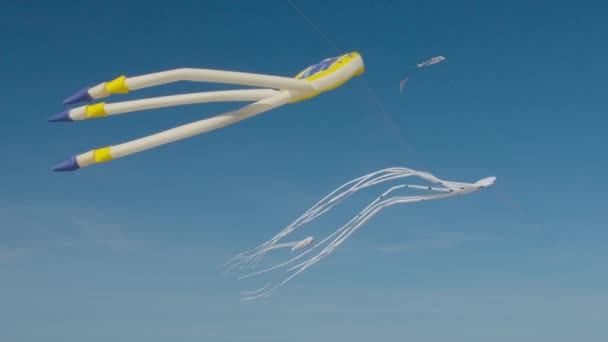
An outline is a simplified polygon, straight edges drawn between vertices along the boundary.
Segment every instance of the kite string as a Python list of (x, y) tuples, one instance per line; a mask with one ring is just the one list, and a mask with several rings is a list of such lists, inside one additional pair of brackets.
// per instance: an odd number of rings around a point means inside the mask
[(391, 116), (385, 109), (379, 97), (373, 88), (365, 75), (361, 75), (368, 97), (375, 106), (375, 114), (380, 117), (389, 134), (393, 136), (401, 147), (401, 149), (406, 151), (412, 155), (420, 164), (421, 168), (427, 168), (423, 158), (417, 153), (413, 145), (407, 140), (399, 127)]
[(329, 44), (340, 54), (344, 54), (343, 53), (338, 47), (336, 43), (331, 40), (328, 36), (324, 34), (325, 33), (313, 23), (291, 0), (287, 0), (287, 1), (310, 26), (319, 33), (320, 36)]
[[(399, 127), (395, 124), (393, 119), (386, 111), (377, 94), (371, 86), (365, 75), (361, 75), (366, 89), (368, 98), (375, 104), (375, 113), (380, 116), (385, 126), (392, 128), (386, 130), (396, 138), (402, 149), (408, 151), (414, 158), (418, 160), (423, 168), (427, 168), (424, 161), (416, 152), (412, 144), (405, 139)], [(339, 54), (343, 54), (342, 50), (316, 25), (312, 21), (308, 16), (290, 0), (286, 0), (290, 5), (332, 48), (334, 48)]]

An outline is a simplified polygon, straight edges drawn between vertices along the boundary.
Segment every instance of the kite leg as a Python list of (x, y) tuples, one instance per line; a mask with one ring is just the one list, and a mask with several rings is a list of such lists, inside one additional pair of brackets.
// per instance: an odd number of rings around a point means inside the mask
[(180, 140), (220, 128), (257, 115), (287, 103), (290, 99), (292, 95), (289, 91), (283, 91), (278, 94), (254, 103), (237, 110), (187, 124), (171, 129), (135, 140), (120, 144), (90, 151), (71, 158), (55, 167), (55, 171), (72, 171), (82, 167), (111, 160)]
[(240, 72), (218, 70), (187, 68), (181, 68), (172, 70), (139, 76), (126, 79), (125, 83), (129, 88), (135, 90), (180, 81), (206, 82), (266, 87), (279, 89), (283, 88), (301, 91), (313, 90), (309, 82), (287, 77)]
[(152, 148), (220, 128), (257, 115), (287, 103), (291, 95), (285, 92), (254, 103), (237, 110), (194, 122), (171, 129), (152, 135), (115, 146), (111, 148), (112, 155), (117, 158)]
[(206, 69), (184, 68), (180, 68), (171, 70), (131, 77), (121, 76), (111, 81), (101, 83), (93, 87), (81, 90), (64, 100), (64, 104), (69, 104), (97, 99), (104, 98), (113, 94), (125, 94), (131, 91), (176, 82), (183, 81), (206, 82), (255, 86), (278, 89), (288, 89), (300, 92), (309, 93), (314, 91), (313, 85), (308, 81), (285, 77), (250, 73)]

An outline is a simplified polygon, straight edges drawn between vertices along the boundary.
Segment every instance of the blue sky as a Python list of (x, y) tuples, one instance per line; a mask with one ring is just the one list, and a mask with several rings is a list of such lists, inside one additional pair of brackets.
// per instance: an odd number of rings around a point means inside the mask
[[(47, 117), (63, 110), (61, 100), (80, 88), (123, 75), (135, 75), (187, 66), (292, 76), (318, 60), (339, 54), (285, 1), (113, 2), (22, 1), (4, 5), (0, 15), (2, 101), (0, 195), (0, 341), (10, 341), (324, 341), (414, 340), (418, 341), (607, 340), (608, 311), (606, 192), (608, 106), (606, 100), (608, 5), (603, 2), (540, 2), (293, 1), (342, 51), (360, 51), (368, 68), (363, 76), (312, 100), (287, 106), (224, 129), (105, 164), (66, 174), (51, 173), (52, 166), (70, 155), (136, 138), (235, 107), (229, 103), (168, 108), (72, 124), (47, 124)], [(220, 273), (215, 266), (272, 236), (327, 192), (347, 180), (392, 165), (425, 170), (452, 181), (473, 181), (494, 174), (499, 183), (486, 191), (452, 199), (390, 208), (381, 214), (333, 254), (266, 301), (240, 303), (239, 290), (257, 286)], [(399, 94), (399, 78), (409, 66), (438, 54), (449, 59), (414, 76), (405, 95)], [(317, 228), (331, 231), (375, 195), (371, 191), (349, 202)], [(133, 98), (218, 88), (203, 84), (176, 84), (138, 92)]]

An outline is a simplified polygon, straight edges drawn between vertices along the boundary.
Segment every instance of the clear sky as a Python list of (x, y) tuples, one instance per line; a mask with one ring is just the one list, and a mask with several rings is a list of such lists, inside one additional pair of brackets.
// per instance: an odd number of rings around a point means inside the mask
[[(187, 66), (293, 76), (309, 65), (339, 53), (285, 1), (148, 1), (83, 2), (57, 1), (15, 1), (2, 5), (0, 20), (2, 93), (0, 139), (0, 341), (34, 341), (267, 341), (608, 341), (608, 303), (606, 193), (608, 106), (606, 99), (608, 3), (579, 1), (293, 1), (341, 51), (360, 51), (368, 68), (363, 76), (312, 100), (286, 106), (230, 127), (119, 160), (69, 173), (51, 173), (51, 166), (71, 155), (136, 138), (236, 107), (232, 104), (195, 105), (155, 110), (71, 124), (48, 124), (46, 118), (63, 110), (62, 99), (81, 88), (124, 75), (136, 75)], [(446, 200), (393, 207), (383, 212), (327, 259), (313, 267), (268, 300), (241, 303), (239, 292), (259, 285), (222, 274), (215, 266), (271, 237), (331, 189), (349, 179), (392, 165), (424, 170), (453, 181), (473, 181), (494, 174), (499, 182), (489, 190)], [(414, 75), (404, 96), (398, 92), (401, 73), (416, 63), (437, 55), (447, 56), (447, 61)], [(138, 92), (115, 100), (219, 88), (213, 85), (181, 83)], [(375, 195), (369, 191), (326, 219), (323, 229), (330, 232)]]

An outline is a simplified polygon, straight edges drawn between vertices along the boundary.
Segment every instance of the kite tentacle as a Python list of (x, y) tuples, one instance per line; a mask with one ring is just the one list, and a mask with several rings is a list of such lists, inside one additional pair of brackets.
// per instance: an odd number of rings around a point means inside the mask
[[(429, 173), (405, 168), (388, 168), (362, 176), (343, 184), (327, 195), (273, 238), (247, 253), (238, 256), (257, 264), (265, 253), (280, 245), (278, 242), (284, 237), (328, 211), (357, 191), (383, 183), (409, 177), (415, 176), (438, 186), (426, 186), (414, 184), (401, 184), (392, 186), (377, 197), (356, 215), (335, 231), (322, 239), (315, 245), (303, 252), (285, 261), (258, 271), (239, 276), (238, 279), (244, 279), (287, 267), (276, 279), (257, 291), (250, 292), (246, 300), (269, 296), (292, 279), (329, 255), (365, 224), (384, 209), (396, 204), (417, 202), (421, 201), (446, 198), (464, 194), (484, 188), (494, 183), (495, 177), (490, 177), (472, 184), (447, 181), (442, 180)], [(412, 189), (434, 192), (434, 194), (405, 196), (390, 196), (394, 191)], [(315, 255), (309, 256), (307, 260), (300, 260), (314, 251), (318, 251)], [(247, 261), (239, 264), (247, 266)]]

